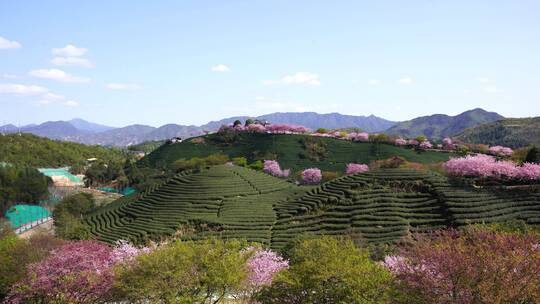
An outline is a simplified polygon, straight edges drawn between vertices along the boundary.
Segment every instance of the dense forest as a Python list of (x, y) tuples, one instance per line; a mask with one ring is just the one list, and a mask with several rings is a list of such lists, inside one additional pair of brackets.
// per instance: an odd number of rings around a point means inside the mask
[(90, 146), (76, 143), (57, 141), (44, 138), (29, 134), (10, 134), (8, 135), (0, 135), (0, 162), (33, 167), (52, 167), (73, 166), (83, 162), (89, 158), (96, 158), (103, 161), (122, 161), (123, 157), (122, 151), (99, 146)]
[(0, 211), (3, 215), (13, 202), (24, 202), (31, 203), (47, 197), (48, 193), (48, 185), (52, 181), (34, 168), (3, 165), (0, 168)]

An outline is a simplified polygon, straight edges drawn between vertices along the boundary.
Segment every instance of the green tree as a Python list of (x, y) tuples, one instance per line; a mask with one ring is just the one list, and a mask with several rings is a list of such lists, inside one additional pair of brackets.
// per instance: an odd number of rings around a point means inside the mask
[(244, 157), (236, 157), (232, 159), (233, 163), (238, 166), (245, 167), (247, 166), (247, 159)]
[(114, 290), (115, 296), (118, 300), (139, 301), (148, 301), (152, 303), (221, 303), (226, 295), (234, 293), (241, 289), (243, 283), (247, 277), (246, 262), (248, 254), (242, 250), (247, 243), (236, 240), (226, 241), (214, 239), (210, 239), (198, 242), (188, 241), (177, 241), (158, 248), (151, 253), (139, 256), (136, 263), (129, 267), (119, 267), (116, 271), (117, 279)]
[(246, 127), (254, 123), (253, 119), (248, 118), (250, 119), (246, 119), (245, 124)]
[(534, 146), (528, 151), (527, 155), (525, 158), (525, 162), (531, 163), (535, 163), (540, 164), (540, 150), (538, 147)]
[(53, 211), (53, 216), (56, 235), (65, 239), (81, 240), (90, 238), (90, 233), (89, 226), (82, 221), (83, 216), (92, 210), (96, 207), (95, 201), (92, 195), (87, 193), (78, 193), (65, 198), (59, 203), (58, 203)]
[(388, 303), (392, 294), (393, 279), (391, 274), (379, 264), (370, 260), (368, 252), (357, 248), (350, 239), (338, 238), (327, 236), (316, 238), (302, 238), (293, 244), (290, 256), (290, 266), (288, 270), (283, 271), (277, 275), (271, 286), (264, 288), (255, 297), (261, 303), (345, 303)]

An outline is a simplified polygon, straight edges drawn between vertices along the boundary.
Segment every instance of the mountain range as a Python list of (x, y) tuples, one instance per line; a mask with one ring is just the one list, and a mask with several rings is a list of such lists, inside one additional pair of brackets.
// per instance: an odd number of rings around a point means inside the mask
[(320, 114), (313, 112), (281, 112), (263, 115), (255, 117), (241, 116), (227, 118), (217, 121), (212, 121), (200, 126), (189, 125), (169, 124), (158, 127), (138, 124), (117, 128), (90, 122), (78, 118), (67, 121), (50, 121), (37, 125), (30, 125), (18, 128), (13, 125), (0, 126), (0, 132), (9, 133), (20, 131), (54, 139), (106, 146), (127, 146), (153, 140), (162, 140), (174, 137), (188, 138), (216, 130), (222, 125), (232, 123), (236, 120), (244, 121), (249, 118), (267, 121), (273, 123), (284, 123), (302, 125), (311, 129), (324, 128), (330, 129), (349, 128), (358, 128), (371, 133), (381, 132), (408, 137), (415, 137), (419, 135), (425, 135), (430, 138), (439, 138), (456, 135), (468, 128), (496, 121), (505, 117), (496, 113), (486, 111), (482, 109), (474, 109), (455, 116), (441, 114), (419, 117), (408, 121), (398, 122), (388, 120), (373, 115), (365, 116), (342, 115), (338, 113)]
[(423, 135), (433, 139), (441, 139), (445, 137), (453, 136), (470, 127), (493, 122), (504, 118), (504, 117), (494, 112), (489, 112), (479, 108), (467, 111), (455, 116), (452, 116), (441, 114), (419, 117), (408, 121), (404, 121), (396, 124), (384, 132), (390, 135), (400, 135), (405, 137), (412, 138)]

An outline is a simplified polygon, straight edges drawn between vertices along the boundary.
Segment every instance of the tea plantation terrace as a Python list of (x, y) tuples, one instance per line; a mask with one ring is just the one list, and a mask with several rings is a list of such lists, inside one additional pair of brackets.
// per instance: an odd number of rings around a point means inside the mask
[(180, 174), (136, 197), (126, 197), (94, 212), (85, 219), (97, 239), (106, 242), (113, 242), (120, 239), (141, 242), (171, 237), (186, 239), (196, 239), (212, 236), (228, 238), (242, 238), (270, 245), (274, 248), (283, 247), (294, 238), (304, 233), (323, 234), (354, 234), (372, 243), (393, 242), (413, 232), (422, 232), (449, 226), (459, 226), (471, 223), (486, 223), (512, 219), (521, 219), (532, 225), (540, 225), (540, 194), (536, 192), (501, 190), (497, 192), (454, 185), (445, 177), (438, 174), (408, 169), (383, 169), (341, 177), (317, 187), (297, 186), (263, 173), (240, 167), (222, 165), (199, 171)]

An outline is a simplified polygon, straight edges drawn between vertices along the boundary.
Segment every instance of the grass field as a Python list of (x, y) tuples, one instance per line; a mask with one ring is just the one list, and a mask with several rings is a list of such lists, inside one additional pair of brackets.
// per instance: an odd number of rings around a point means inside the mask
[[(241, 133), (237, 141), (231, 144), (223, 144), (215, 141), (215, 134), (207, 135), (202, 143), (196, 143), (190, 140), (174, 144), (164, 145), (157, 149), (141, 160), (139, 165), (154, 167), (160, 164), (170, 164), (176, 160), (182, 158), (203, 157), (218, 153), (232, 157), (245, 156), (250, 162), (259, 159), (273, 159), (278, 160), (283, 168), (289, 168), (295, 171), (312, 167), (317, 167), (325, 171), (343, 171), (347, 163), (369, 163), (374, 160), (385, 159), (395, 156), (400, 156), (409, 161), (427, 164), (447, 161), (452, 154), (444, 152), (429, 151), (419, 152), (409, 148), (398, 147), (390, 144), (377, 144), (366, 142), (354, 142), (329, 138), (315, 138), (304, 135), (291, 135), (248, 133)], [(318, 161), (301, 156), (306, 153), (301, 141), (308, 138), (323, 142), (326, 146), (327, 153), (325, 158)]]

